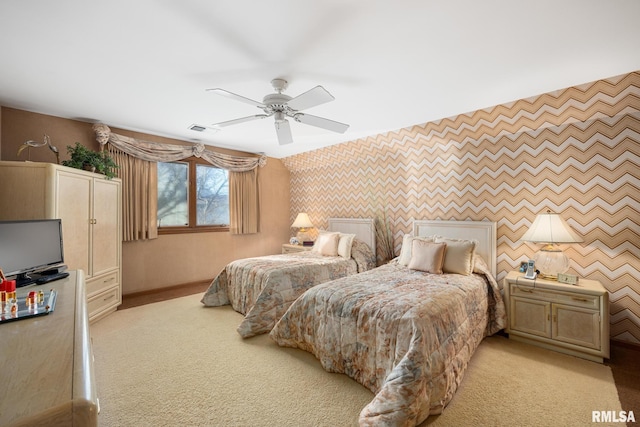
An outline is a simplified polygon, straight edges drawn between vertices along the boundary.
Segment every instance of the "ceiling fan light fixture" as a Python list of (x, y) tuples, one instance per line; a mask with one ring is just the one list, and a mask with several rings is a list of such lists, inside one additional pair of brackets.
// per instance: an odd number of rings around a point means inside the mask
[(274, 113), (274, 117), (276, 122), (279, 123), (286, 121), (284, 112), (280, 111), (278, 111)]

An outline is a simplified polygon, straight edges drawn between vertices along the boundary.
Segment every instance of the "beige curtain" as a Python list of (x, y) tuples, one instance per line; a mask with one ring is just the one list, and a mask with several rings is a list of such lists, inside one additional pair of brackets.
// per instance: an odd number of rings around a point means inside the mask
[(229, 172), (229, 201), (230, 223), (230, 232), (233, 234), (251, 234), (259, 232), (259, 198), (257, 173), (257, 169), (244, 172)]
[(188, 146), (158, 143), (140, 140), (112, 133), (109, 127), (103, 124), (96, 124), (92, 127), (96, 134), (96, 139), (103, 148), (108, 142), (108, 150), (119, 167), (118, 174), (123, 183), (123, 240), (127, 241), (157, 238), (157, 161), (167, 162), (178, 160), (193, 156), (201, 158), (215, 166), (229, 171), (230, 230), (232, 234), (250, 234), (259, 232), (259, 196), (257, 174), (257, 168), (266, 165), (266, 156), (252, 157), (233, 156), (205, 149), (203, 144)]
[(122, 179), (123, 229), (123, 241), (130, 241), (152, 239), (157, 238), (157, 163), (143, 160), (129, 155), (110, 145), (107, 149), (118, 166), (118, 177)]

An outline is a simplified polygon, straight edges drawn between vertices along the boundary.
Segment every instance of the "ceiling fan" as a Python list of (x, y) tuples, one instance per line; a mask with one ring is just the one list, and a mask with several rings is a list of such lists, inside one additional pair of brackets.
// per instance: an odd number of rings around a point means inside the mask
[(309, 108), (332, 101), (336, 99), (325, 89), (319, 85), (293, 98), (282, 93), (287, 87), (288, 83), (285, 79), (275, 78), (271, 83), (276, 92), (265, 96), (261, 102), (244, 97), (220, 88), (208, 89), (208, 91), (255, 106), (262, 110), (265, 114), (258, 114), (213, 124), (212, 128), (217, 129), (232, 125), (273, 116), (275, 120), (275, 127), (278, 140), (280, 145), (288, 144), (293, 142), (290, 126), (287, 117), (291, 118), (298, 122), (340, 133), (345, 133), (349, 125), (335, 121), (301, 112)]

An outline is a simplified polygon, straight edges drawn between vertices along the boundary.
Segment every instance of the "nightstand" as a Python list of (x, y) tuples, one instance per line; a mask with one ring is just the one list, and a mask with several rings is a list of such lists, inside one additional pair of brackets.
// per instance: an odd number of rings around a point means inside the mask
[(309, 251), (312, 249), (312, 246), (308, 246), (289, 244), (283, 244), (282, 247), (282, 252), (283, 254), (300, 252)]
[(556, 351), (602, 363), (604, 358), (610, 358), (609, 333), (609, 294), (599, 281), (580, 278), (577, 285), (570, 285), (543, 279), (528, 280), (524, 278), (524, 273), (511, 271), (504, 280), (505, 301), (508, 319), (506, 331), (511, 339), (528, 343)]

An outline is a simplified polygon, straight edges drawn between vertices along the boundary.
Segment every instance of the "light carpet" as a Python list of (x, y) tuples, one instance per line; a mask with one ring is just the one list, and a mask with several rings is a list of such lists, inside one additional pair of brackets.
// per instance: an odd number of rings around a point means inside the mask
[[(305, 426), (321, 427), (356, 426), (359, 412), (373, 397), (372, 393), (346, 376), (325, 372), (314, 356), (304, 351), (279, 347), (265, 335), (243, 340), (235, 330), (243, 317), (229, 307), (205, 308), (200, 302), (201, 294), (189, 296), (118, 311), (91, 326), (98, 394), (100, 402), (99, 426)], [(498, 336), (485, 339), (474, 355), (459, 390), (442, 415), (430, 417), (423, 425), (446, 426), (582, 426), (591, 424), (592, 410), (621, 411), (610, 367), (516, 342)]]

